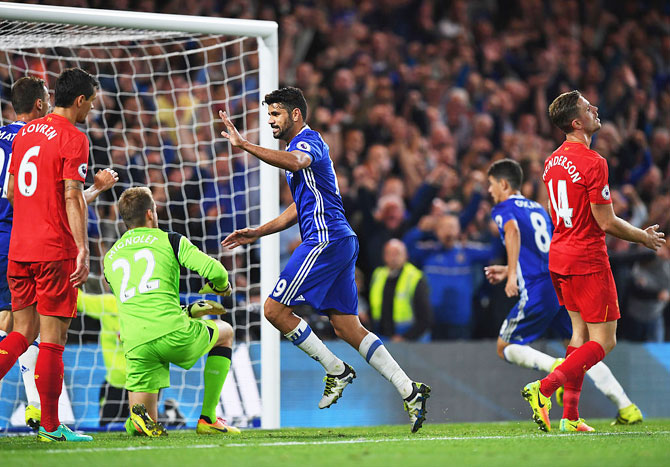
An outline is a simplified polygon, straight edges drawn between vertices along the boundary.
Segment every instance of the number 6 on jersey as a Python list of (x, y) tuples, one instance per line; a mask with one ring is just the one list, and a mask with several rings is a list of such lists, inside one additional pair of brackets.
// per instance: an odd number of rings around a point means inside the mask
[[(22, 194), (27, 197), (32, 196), (35, 192), (37, 184), (37, 167), (35, 163), (30, 161), (31, 158), (39, 155), (40, 150), (40, 146), (34, 146), (27, 150), (20, 164), (17, 178), (18, 188), (21, 193)], [(31, 175), (30, 184), (27, 183), (26, 178), (27, 173)]]

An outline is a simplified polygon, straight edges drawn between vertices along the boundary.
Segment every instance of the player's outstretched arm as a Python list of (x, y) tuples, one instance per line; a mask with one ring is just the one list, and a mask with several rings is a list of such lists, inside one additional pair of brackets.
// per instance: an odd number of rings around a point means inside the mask
[(173, 233), (169, 233), (171, 244), (176, 245), (177, 259), (181, 265), (200, 274), (206, 280), (210, 290), (198, 293), (213, 293), (225, 296), (230, 295), (231, 290), (226, 269), (219, 261), (207, 255), (194, 245), (185, 237), (179, 234)]
[(224, 138), (228, 139), (233, 146), (245, 150), (264, 162), (279, 168), (294, 172), (307, 167), (311, 164), (311, 156), (301, 151), (295, 150), (290, 152), (271, 149), (262, 147), (254, 144), (242, 137), (224, 110), (218, 112), (227, 130), (220, 133)]
[(87, 230), (87, 205), (83, 195), (83, 182), (75, 180), (64, 180), (64, 195), (66, 212), (71, 232), (78, 250), (78, 254), (76, 260), (76, 268), (70, 277), (70, 282), (76, 287), (82, 285), (87, 279), (89, 272), (89, 252)]
[(119, 180), (118, 173), (111, 168), (107, 168), (97, 172), (94, 177), (94, 181), (93, 185), (84, 191), (84, 197), (87, 205), (91, 203), (103, 192), (111, 188)]
[(612, 204), (595, 204), (591, 203), (591, 210), (596, 221), (601, 229), (607, 233), (624, 240), (641, 244), (652, 250), (656, 251), (666, 242), (664, 233), (659, 231), (659, 225), (652, 225), (643, 230), (636, 227), (624, 220), (620, 218), (614, 213)]
[(236, 230), (225, 238), (221, 243), (222, 246), (232, 249), (238, 246), (253, 243), (261, 237), (287, 229), (297, 222), (297, 210), (294, 202), (285, 211), (276, 218), (257, 228), (248, 228)]

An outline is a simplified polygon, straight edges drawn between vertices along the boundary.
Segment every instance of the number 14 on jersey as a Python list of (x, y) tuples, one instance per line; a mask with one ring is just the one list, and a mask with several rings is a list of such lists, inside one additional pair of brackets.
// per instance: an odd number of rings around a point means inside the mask
[(567, 192), (567, 184), (566, 180), (557, 180), (557, 197), (555, 197), (553, 187), (553, 179), (548, 182), (548, 189), (552, 206), (556, 214), (557, 218), (556, 228), (560, 221), (562, 219), (566, 228), (573, 228), (572, 219), (573, 209), (569, 207)]

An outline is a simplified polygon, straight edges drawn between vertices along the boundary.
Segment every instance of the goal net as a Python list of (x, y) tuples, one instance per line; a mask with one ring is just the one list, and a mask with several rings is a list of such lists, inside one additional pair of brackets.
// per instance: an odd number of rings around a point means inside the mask
[[(261, 298), (269, 293), (278, 263), (278, 248), (267, 241), (231, 251), (221, 249), (220, 241), (233, 230), (255, 225), (277, 214), (277, 173), (247, 154), (234, 149), (219, 134), (222, 128), (217, 111), (225, 109), (248, 140), (273, 145), (261, 125), (261, 97), (276, 86), (276, 25), (272, 23), (50, 7), (4, 5), (0, 13), (0, 32), (0, 106), (4, 126), (16, 119), (10, 102), (11, 86), (21, 76), (33, 75), (44, 79), (52, 92), (57, 76), (68, 67), (80, 67), (100, 80), (98, 97), (83, 129), (91, 141), (88, 186), (92, 183), (94, 173), (109, 166), (119, 173), (120, 181), (89, 206), (89, 234), (92, 272), (84, 289), (87, 300), (69, 331), (65, 354), (65, 379), (60, 411), (63, 421), (82, 429), (119, 429), (124, 417), (123, 358), (118, 336), (118, 318), (113, 300), (104, 300), (109, 291), (102, 275), (102, 257), (125, 230), (115, 205), (122, 192), (130, 186), (148, 186), (156, 199), (160, 228), (181, 233), (212, 257), (218, 258), (229, 272), (235, 297), (223, 300), (236, 335), (232, 366), (217, 411), (237, 426), (278, 426), (278, 370), (263, 367), (278, 364), (277, 336), (263, 324)], [(193, 426), (199, 414), (203, 391), (203, 359), (190, 371), (171, 366), (171, 387), (160, 392), (159, 417), (167, 424)], [(25, 427), (23, 411), (27, 402), (18, 364), (0, 383), (0, 431)], [(197, 274), (182, 268), (180, 287), (184, 305), (203, 297), (196, 294), (204, 282)], [(261, 391), (261, 375), (273, 391)], [(274, 394), (270, 400), (262, 400), (262, 394)]]

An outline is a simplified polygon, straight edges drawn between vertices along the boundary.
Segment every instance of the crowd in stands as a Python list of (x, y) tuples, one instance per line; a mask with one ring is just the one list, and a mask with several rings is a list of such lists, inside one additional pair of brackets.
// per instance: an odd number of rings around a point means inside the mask
[[(360, 238), (361, 313), (368, 317), (367, 298), (373, 271), (384, 264), (384, 247), (391, 238), (405, 241), (410, 262), (424, 271), (430, 289), (431, 317), (434, 338), (493, 338), (512, 303), (501, 289), (485, 283), (483, 265), (505, 261), (497, 231), (490, 218), (491, 201), (487, 194), (486, 170), (493, 161), (507, 157), (520, 161), (525, 173), (522, 194), (547, 206), (547, 195), (541, 179), (543, 162), (565, 136), (548, 122), (547, 105), (562, 92), (578, 88), (598, 110), (602, 125), (591, 146), (608, 160), (615, 212), (638, 227), (658, 223), (661, 231), (670, 232), (670, 9), (666, 2), (639, 2), (507, 0), (383, 0), (282, 0), (267, 2), (246, 0), (182, 2), (145, 0), (81, 1), (42, 2), (87, 7), (271, 20), (279, 22), (279, 83), (302, 88), (309, 104), (308, 122), (328, 143), (348, 219)], [(623, 315), (619, 337), (640, 340), (665, 340), (670, 334), (670, 247), (666, 246), (656, 254), (615, 239), (607, 239)], [(173, 215), (186, 219), (197, 210), (198, 200), (194, 193), (190, 211)], [(299, 239), (283, 234), (282, 248), (287, 249)], [(115, 159), (113, 153), (109, 158), (121, 174), (126, 158)]]

